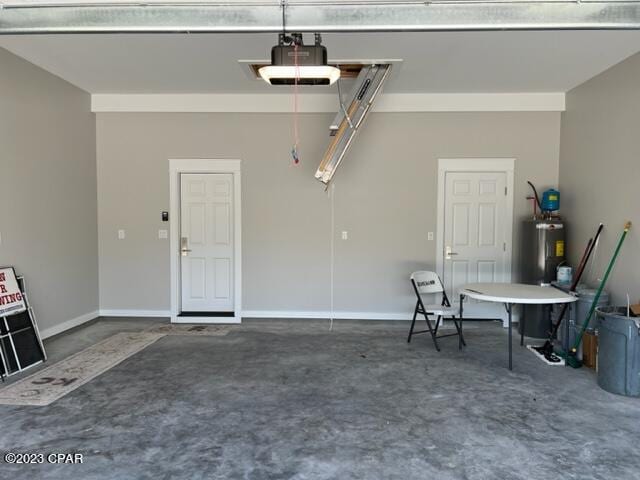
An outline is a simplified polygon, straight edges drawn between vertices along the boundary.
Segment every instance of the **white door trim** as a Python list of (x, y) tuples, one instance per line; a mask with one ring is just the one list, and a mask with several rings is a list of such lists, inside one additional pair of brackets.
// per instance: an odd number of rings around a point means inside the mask
[(445, 177), (447, 172), (502, 172), (506, 173), (507, 197), (505, 235), (507, 239), (506, 253), (507, 281), (511, 283), (512, 273), (513, 227), (514, 180), (515, 158), (440, 158), (438, 162), (437, 211), (436, 272), (444, 279), (444, 237)]
[[(235, 159), (169, 159), (170, 199), (169, 225), (170, 231), (170, 310), (172, 323), (241, 323), (242, 307), (242, 289), (241, 218), (241, 160)], [(180, 224), (180, 173), (228, 173), (233, 175), (234, 197), (234, 317), (179, 317), (180, 309), (180, 257), (179, 246)]]

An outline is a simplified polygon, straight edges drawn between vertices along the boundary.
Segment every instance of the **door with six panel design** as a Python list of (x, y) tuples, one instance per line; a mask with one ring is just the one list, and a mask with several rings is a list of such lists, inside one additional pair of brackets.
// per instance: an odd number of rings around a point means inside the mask
[[(507, 176), (505, 172), (447, 172), (445, 177), (444, 260), (444, 285), (452, 300), (458, 301), (460, 287), (466, 283), (487, 282), (508, 282), (507, 241), (506, 235), (507, 209)], [(465, 316), (492, 318), (502, 318), (502, 305), (469, 301), (465, 305)]]
[(233, 174), (180, 174), (181, 220), (180, 244), (181, 258), (181, 295), (183, 312), (232, 312), (234, 308), (233, 274), (234, 270)]

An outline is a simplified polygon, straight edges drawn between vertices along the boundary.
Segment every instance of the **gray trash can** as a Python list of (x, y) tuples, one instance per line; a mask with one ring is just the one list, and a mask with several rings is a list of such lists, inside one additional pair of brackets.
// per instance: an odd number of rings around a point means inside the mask
[[(569, 310), (565, 316), (563, 322), (569, 321), (569, 324), (563, 324), (560, 328), (559, 336), (560, 342), (565, 351), (573, 346), (580, 331), (587, 315), (596, 296), (597, 290), (581, 283), (576, 289), (578, 296), (578, 301), (569, 305)], [(600, 318), (594, 313), (589, 322), (589, 326), (586, 331), (593, 332), (599, 328)], [(597, 308), (602, 308), (609, 305), (609, 294), (603, 290), (598, 301)], [(576, 356), (578, 360), (582, 360), (582, 343), (580, 343)], [(564, 339), (568, 331), (568, 338)]]
[(599, 326), (598, 347), (598, 385), (605, 390), (612, 393), (629, 396), (640, 396), (640, 317), (626, 317), (626, 307), (603, 307), (596, 310), (600, 320)]
[[(577, 286), (576, 292), (578, 295), (578, 301), (574, 303), (576, 307), (576, 323), (579, 328), (581, 326), (590, 310), (591, 307), (597, 293), (597, 290), (584, 285)], [(608, 292), (603, 290), (600, 296), (597, 304), (597, 308), (605, 307), (609, 305), (609, 296)], [(595, 314), (591, 318), (587, 328), (594, 329), (598, 328), (598, 320)]]

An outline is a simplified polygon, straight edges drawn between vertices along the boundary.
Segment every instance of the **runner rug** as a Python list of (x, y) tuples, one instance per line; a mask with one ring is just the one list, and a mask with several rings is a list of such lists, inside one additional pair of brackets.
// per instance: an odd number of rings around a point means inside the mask
[(165, 333), (143, 332), (118, 333), (65, 359), (43, 369), (23, 379), (0, 388), (0, 404), (13, 405), (46, 406), (83, 385), (165, 336)]

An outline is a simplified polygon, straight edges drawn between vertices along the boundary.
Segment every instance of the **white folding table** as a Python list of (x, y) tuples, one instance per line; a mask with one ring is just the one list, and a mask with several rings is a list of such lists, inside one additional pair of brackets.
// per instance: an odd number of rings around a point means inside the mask
[(460, 317), (462, 320), (463, 312), (463, 303), (465, 296), (476, 300), (500, 303), (504, 304), (508, 314), (508, 331), (509, 369), (512, 370), (512, 306), (518, 304), (551, 304), (575, 302), (578, 298), (553, 287), (522, 284), (500, 283), (475, 283), (471, 284), (463, 285), (460, 292)]

